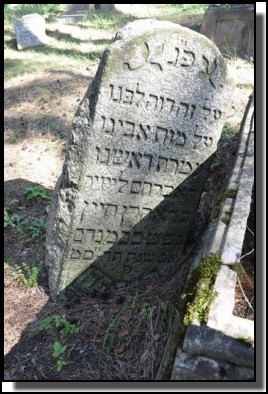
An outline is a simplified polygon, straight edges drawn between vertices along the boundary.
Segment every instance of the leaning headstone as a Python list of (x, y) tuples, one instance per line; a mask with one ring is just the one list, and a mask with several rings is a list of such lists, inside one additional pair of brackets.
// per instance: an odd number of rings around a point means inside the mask
[(47, 247), (47, 261), (51, 296), (90, 293), (94, 289), (101, 290), (112, 284), (167, 273), (177, 264), (195, 216), (209, 165), (209, 159), (217, 147), (233, 85), (228, 81), (226, 65), (223, 58), (212, 42), (202, 35), (173, 23), (141, 20), (130, 23), (118, 32), (113, 42), (103, 54), (96, 76), (80, 105), (74, 120), (72, 137), (61, 176), (56, 186), (48, 224)]
[(45, 20), (41, 15), (34, 13), (36, 14), (31, 14), (25, 15), (19, 19), (15, 20), (14, 25), (17, 43), (17, 46), (19, 50), (42, 45), (47, 44), (48, 40), (48, 37), (45, 32), (46, 25)]

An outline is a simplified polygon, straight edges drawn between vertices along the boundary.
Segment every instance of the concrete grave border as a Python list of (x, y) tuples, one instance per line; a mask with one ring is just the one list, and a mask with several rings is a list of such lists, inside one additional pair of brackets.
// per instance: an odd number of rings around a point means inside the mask
[[(233, 198), (226, 198), (217, 219), (210, 223), (198, 246), (198, 251), (192, 261), (190, 273), (200, 264), (202, 257), (211, 253), (218, 253), (223, 263), (217, 275), (213, 290), (216, 295), (210, 306), (207, 324), (202, 324), (196, 319), (189, 325), (177, 351), (171, 374), (171, 380), (254, 380), (254, 321), (238, 317), (233, 315), (237, 274), (232, 268), (233, 264), (240, 261), (251, 201), (252, 191), (254, 183), (254, 114), (253, 97), (250, 96), (239, 131), (240, 140), (235, 163), (229, 181), (227, 190), (237, 188), (237, 195)], [(158, 373), (157, 380), (163, 378), (165, 368), (170, 362), (172, 347), (178, 341), (175, 337), (180, 330), (173, 330), (172, 338), (170, 338)], [(223, 220), (226, 211), (230, 212), (230, 219), (229, 223)]]

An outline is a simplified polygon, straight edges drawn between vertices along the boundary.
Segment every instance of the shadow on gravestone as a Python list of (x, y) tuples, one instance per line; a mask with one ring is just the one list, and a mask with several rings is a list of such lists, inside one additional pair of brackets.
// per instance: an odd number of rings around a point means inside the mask
[(75, 118), (71, 144), (67, 152), (62, 175), (57, 184), (50, 213), (47, 241), (47, 262), (50, 290), (52, 297), (74, 292), (78, 294), (89, 293), (95, 289), (101, 290), (114, 283), (137, 279), (144, 276), (166, 273), (176, 263), (183, 250), (200, 198), (208, 168), (208, 159), (217, 148), (233, 84), (228, 80), (225, 62), (218, 49), (204, 36), (173, 23), (148, 20), (131, 22), (118, 32), (113, 42), (103, 54), (96, 76), (79, 108)]
[[(124, 286), (123, 282), (143, 278), (152, 278), (156, 275), (167, 275), (177, 267), (180, 258), (197, 209), (206, 176), (212, 160), (208, 159), (193, 174), (171, 193), (163, 196), (163, 201), (154, 209), (132, 205), (125, 208), (119, 230), (115, 231), (103, 228), (99, 215), (94, 216), (94, 225), (92, 229), (83, 227), (83, 220), (80, 228), (77, 228), (73, 240), (71, 256), (74, 266), (83, 253), (84, 261), (89, 259), (89, 267), (78, 276), (62, 293), (62, 298), (77, 295), (85, 295), (93, 289), (100, 291), (113, 284)], [(151, 211), (133, 227), (131, 222), (149, 211)], [(113, 205), (107, 204), (106, 211), (113, 210)], [(160, 192), (161, 185), (156, 185), (156, 192)], [(96, 257), (91, 265), (93, 250)], [(82, 244), (91, 246), (87, 250)], [(99, 229), (95, 228), (99, 222)], [(81, 269), (85, 269), (86, 263)], [(66, 274), (65, 279), (69, 280)]]

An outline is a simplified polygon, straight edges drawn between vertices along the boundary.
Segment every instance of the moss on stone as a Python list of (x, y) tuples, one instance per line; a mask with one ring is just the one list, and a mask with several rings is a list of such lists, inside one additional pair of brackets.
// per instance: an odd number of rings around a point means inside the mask
[(217, 274), (222, 263), (221, 259), (218, 253), (214, 253), (203, 257), (198, 267), (193, 272), (188, 282), (186, 290), (182, 296), (182, 299), (180, 307), (184, 315), (183, 323), (187, 327), (195, 317), (197, 318), (200, 323), (206, 323), (208, 318), (209, 309), (212, 301), (215, 297), (216, 293), (212, 290)]
[(220, 193), (219, 194), (216, 199), (216, 202), (211, 212), (209, 219), (209, 221), (211, 221), (217, 218), (219, 214), (224, 202), (226, 198), (235, 198), (238, 190), (238, 187), (234, 187)]
[(236, 197), (238, 189), (238, 187), (233, 187), (226, 191), (226, 198), (232, 198)]
[(240, 278), (240, 279), (246, 276), (245, 271), (241, 263), (239, 262), (237, 262), (232, 265), (232, 269), (237, 273), (238, 278)]
[(223, 203), (225, 199), (225, 192), (222, 192), (217, 196), (216, 201), (216, 202), (211, 212), (209, 219), (209, 221), (211, 221), (217, 218), (219, 214), (222, 207)]
[(237, 340), (242, 343), (249, 347), (251, 347), (253, 345), (253, 341), (250, 337), (242, 336), (240, 337), (238, 337)]
[(231, 217), (231, 213), (229, 212), (225, 212), (225, 213), (222, 219), (220, 220), (227, 225), (230, 223)]

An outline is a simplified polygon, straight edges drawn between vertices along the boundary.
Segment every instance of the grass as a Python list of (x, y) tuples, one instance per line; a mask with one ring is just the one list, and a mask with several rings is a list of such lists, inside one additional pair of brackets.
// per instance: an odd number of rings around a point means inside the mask
[(5, 22), (13, 23), (16, 18), (19, 18), (26, 14), (37, 13), (41, 15), (48, 21), (52, 21), (58, 16), (62, 14), (62, 6), (59, 4), (23, 4), (18, 7), (12, 8), (8, 7), (7, 3), (6, 5), (5, 3), (4, 12), (4, 18)]
[(235, 49), (231, 48), (230, 47), (227, 43), (225, 47), (224, 45), (224, 57), (227, 59), (234, 61), (238, 61), (240, 58)]
[(228, 139), (233, 137), (237, 131), (235, 127), (234, 127), (228, 123), (226, 123), (223, 128), (222, 134), (221, 135), (221, 139), (224, 140)]
[(22, 54), (12, 49), (7, 49), (6, 52), (4, 66), (4, 79), (7, 81), (14, 77), (22, 76), (22, 75), (55, 70), (59, 69), (72, 70), (76, 68), (82, 68), (85, 70), (91, 67), (95, 67), (99, 61), (102, 52), (95, 51), (91, 53), (84, 54), (75, 49), (58, 49), (51, 47), (44, 48), (38, 47), (30, 50), (28, 50)]
[[(109, 14), (96, 11), (88, 16), (87, 20), (75, 24), (76, 30), (83, 30), (82, 38), (78, 34), (75, 36), (68, 32), (68, 24), (64, 31), (60, 27), (56, 29), (50, 23), (53, 18), (61, 12), (60, 8), (56, 5), (50, 5), (28, 4), (12, 9), (5, 7), (5, 17), (4, 36), (5, 46), (4, 77), (6, 82), (11, 78), (43, 71), (49, 71), (55, 69), (81, 69), (85, 70), (95, 68), (99, 62), (102, 53), (114, 35), (116, 31), (129, 22), (138, 18), (132, 14), (126, 14), (116, 11)], [(51, 39), (48, 45), (29, 49), (22, 51), (18, 51), (16, 45), (16, 41), (12, 24), (15, 18), (21, 17), (23, 14), (36, 12), (44, 16), (47, 20), (47, 32)], [(208, 5), (204, 4), (194, 4), (190, 5), (186, 4), (179, 5), (167, 4), (161, 4), (159, 5), (147, 5), (147, 8), (155, 19), (172, 21), (179, 23), (192, 25), (195, 30), (199, 30), (197, 26), (201, 24), (203, 15)], [(109, 39), (97, 40), (92, 39), (92, 33), (101, 32), (105, 33), (111, 31)], [(201, 19), (196, 19), (198, 15)]]
[(162, 14), (163, 19), (164, 18), (168, 18), (173, 15), (177, 16), (186, 14), (189, 15), (204, 14), (207, 9), (209, 6), (209, 4), (155, 4), (156, 8), (160, 9)]

